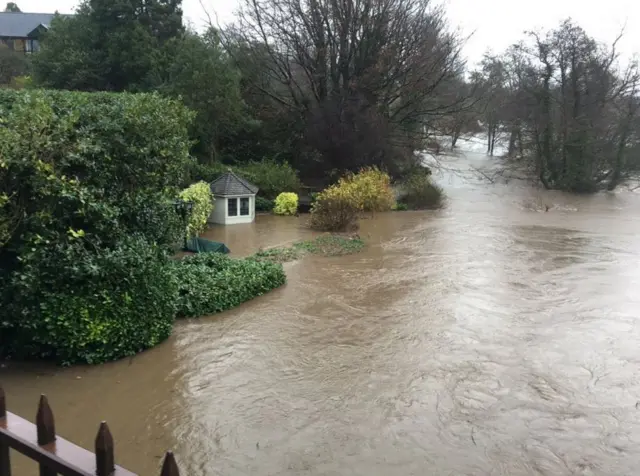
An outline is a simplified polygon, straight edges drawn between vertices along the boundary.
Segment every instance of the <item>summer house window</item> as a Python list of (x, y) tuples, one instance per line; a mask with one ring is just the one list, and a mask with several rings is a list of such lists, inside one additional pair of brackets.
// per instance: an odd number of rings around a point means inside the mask
[(250, 215), (249, 207), (250, 199), (247, 197), (243, 198), (240, 198), (240, 215), (242, 216), (246, 216)]
[(238, 211), (237, 200), (236, 198), (230, 198), (232, 199), (227, 199), (228, 209), (228, 216), (236, 216), (238, 215)]

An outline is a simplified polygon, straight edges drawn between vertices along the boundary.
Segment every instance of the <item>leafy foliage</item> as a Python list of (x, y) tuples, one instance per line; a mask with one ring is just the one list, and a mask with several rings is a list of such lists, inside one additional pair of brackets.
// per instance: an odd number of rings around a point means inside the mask
[(34, 72), (37, 82), (44, 87), (90, 91), (146, 91), (153, 82), (156, 70), (166, 55), (165, 48), (168, 41), (183, 33), (181, 0), (83, 0), (73, 16), (57, 16), (52, 22), (51, 27), (45, 36), (40, 53), (34, 57)]
[(410, 209), (433, 209), (442, 207), (444, 200), (444, 194), (440, 186), (434, 184), (427, 170), (422, 172), (416, 172), (411, 175), (401, 184), (402, 192), (399, 201), (399, 205), (403, 206)]
[(269, 199), (275, 199), (281, 192), (298, 192), (301, 187), (301, 183), (295, 170), (288, 164), (265, 159), (259, 162), (251, 162), (234, 168), (235, 172), (257, 186), (261, 195)]
[(254, 260), (281, 263), (292, 261), (302, 258), (307, 253), (323, 255), (324, 256), (341, 256), (359, 252), (364, 248), (365, 244), (359, 237), (355, 236), (350, 237), (338, 235), (323, 235), (311, 240), (301, 241), (293, 244), (293, 246), (272, 248), (265, 250), (261, 250), (250, 258)]
[(324, 256), (341, 256), (356, 253), (362, 251), (365, 245), (364, 241), (357, 236), (323, 235), (311, 240), (303, 241), (295, 244), (294, 247), (301, 249), (313, 254), (320, 254)]
[(261, 212), (271, 212), (273, 209), (275, 205), (274, 201), (265, 198), (260, 196), (256, 196), (255, 201), (256, 211)]
[(283, 215), (292, 216), (297, 213), (298, 205), (298, 194), (291, 192), (282, 192), (277, 196), (275, 201), (275, 205), (273, 209), (274, 214), (279, 215)]
[(113, 248), (95, 248), (82, 233), (77, 232), (66, 241), (36, 248), (26, 256), (22, 267), (10, 276), (3, 288), (3, 320), (0, 324), (0, 355), (12, 355), (23, 358), (28, 357), (49, 358), (63, 364), (80, 363), (94, 364), (129, 356), (155, 345), (169, 336), (174, 318), (177, 293), (177, 284), (168, 270), (167, 261), (158, 247), (139, 237), (122, 241)]
[(22, 52), (17, 52), (12, 50), (4, 44), (0, 43), (0, 85), (3, 86), (12, 85), (15, 78), (28, 74), (30, 66), (27, 56)]
[(273, 200), (282, 192), (296, 192), (301, 189), (302, 185), (296, 171), (288, 163), (280, 163), (273, 160), (265, 160), (257, 162), (250, 162), (243, 164), (231, 165), (227, 165), (217, 162), (210, 164), (195, 163), (191, 168), (191, 176), (192, 180), (203, 180), (207, 182), (211, 182), (230, 169), (240, 176), (259, 187), (259, 195), (266, 199)]
[(4, 123), (0, 130), (0, 306), (3, 310), (0, 343), (2, 353), (33, 357), (49, 357), (64, 362), (99, 362), (131, 354), (157, 343), (168, 335), (173, 315), (172, 285), (163, 269), (166, 261), (161, 251), (174, 244), (184, 232), (172, 203), (190, 160), (187, 132), (191, 114), (180, 104), (156, 95), (139, 95), (31, 90), (23, 91), (0, 90), (0, 115)]
[(192, 185), (180, 193), (180, 198), (186, 201), (190, 201), (194, 204), (189, 217), (188, 227), (187, 232), (189, 236), (194, 236), (206, 230), (208, 219), (214, 207), (213, 199), (209, 184), (201, 181)]
[(282, 266), (250, 259), (234, 259), (218, 253), (201, 253), (173, 263), (173, 273), (179, 285), (179, 295), (177, 303), (177, 317), (195, 317), (224, 311), (263, 294), (284, 284), (287, 280)]
[(356, 230), (358, 227), (358, 219), (360, 211), (356, 197), (355, 197), (353, 188), (341, 186), (337, 184), (329, 187), (316, 195), (311, 209), (310, 222), (311, 227), (318, 230), (339, 232)]
[(357, 219), (360, 212), (390, 211), (395, 203), (395, 195), (391, 187), (389, 175), (374, 167), (364, 168), (357, 174), (349, 174), (341, 178), (338, 182), (316, 195), (311, 212), (311, 227), (317, 229), (325, 231), (348, 231), (357, 229)]
[(395, 202), (395, 195), (391, 186), (391, 180), (388, 174), (375, 167), (362, 168), (357, 174), (350, 174), (340, 179), (338, 186), (351, 189), (357, 208), (362, 211), (367, 212), (379, 212), (391, 210)]
[(156, 67), (152, 81), (161, 93), (173, 97), (179, 97), (191, 109), (196, 112), (196, 119), (193, 123), (192, 134), (197, 140), (193, 153), (211, 165), (224, 159), (234, 159), (229, 149), (233, 150), (238, 142), (243, 140), (236, 131), (251, 127), (252, 121), (248, 115), (247, 109), (240, 92), (240, 75), (221, 45), (216, 31), (210, 30), (202, 35), (190, 32), (169, 42), (164, 53), (165, 60)]

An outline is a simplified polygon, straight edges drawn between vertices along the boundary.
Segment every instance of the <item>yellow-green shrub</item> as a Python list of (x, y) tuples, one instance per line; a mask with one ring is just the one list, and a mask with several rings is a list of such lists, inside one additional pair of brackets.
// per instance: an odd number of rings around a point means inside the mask
[(351, 174), (341, 178), (337, 185), (340, 187), (346, 187), (352, 190), (350, 194), (353, 198), (358, 209), (365, 212), (379, 212), (391, 210), (395, 204), (395, 195), (391, 185), (391, 180), (389, 175), (375, 167), (362, 168), (357, 174)]
[(180, 193), (180, 198), (183, 200), (193, 202), (193, 207), (188, 221), (187, 230), (189, 236), (194, 236), (204, 231), (207, 227), (207, 221), (213, 209), (214, 205), (209, 184), (202, 181), (191, 185)]
[(282, 192), (276, 197), (275, 201), (275, 205), (273, 210), (274, 214), (279, 215), (287, 215), (291, 216), (297, 214), (298, 204), (298, 194), (291, 192)]
[(311, 210), (311, 216), (310, 225), (312, 228), (324, 231), (349, 231), (357, 229), (358, 225), (357, 223), (358, 215), (360, 210), (358, 206), (353, 187), (345, 186), (339, 183), (329, 187), (317, 195)]

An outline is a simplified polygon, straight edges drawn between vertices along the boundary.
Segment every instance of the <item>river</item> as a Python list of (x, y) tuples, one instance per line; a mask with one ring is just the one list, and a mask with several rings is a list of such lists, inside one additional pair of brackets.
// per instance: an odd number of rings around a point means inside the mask
[[(472, 167), (489, 167), (496, 161), (470, 150), (446, 162), (449, 170), (437, 178), (449, 194), (448, 206), (441, 211), (387, 213), (363, 220), (360, 234), (369, 245), (361, 254), (337, 258), (311, 257), (286, 265), (288, 285), (225, 314), (180, 322), (168, 342), (133, 358), (97, 367), (58, 368), (47, 365), (4, 363), (0, 373), (11, 411), (33, 419), (39, 394), (46, 392), (54, 410), (59, 434), (90, 449), (100, 420), (107, 420), (116, 440), (116, 463), (144, 475), (156, 475), (164, 450), (173, 449), (184, 475), (532, 475), (633, 475), (640, 466), (640, 266), (640, 196), (627, 192), (582, 196), (540, 191), (521, 181), (487, 183), (468, 171)], [(238, 255), (309, 236), (301, 219), (260, 216), (255, 224), (213, 229), (208, 236), (223, 241)], [(15, 474), (32, 474), (33, 465), (20, 460)]]

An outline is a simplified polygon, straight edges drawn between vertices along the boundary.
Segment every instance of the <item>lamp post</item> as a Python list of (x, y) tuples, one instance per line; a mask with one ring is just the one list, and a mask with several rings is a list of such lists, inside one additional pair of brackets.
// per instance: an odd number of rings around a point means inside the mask
[(185, 228), (184, 243), (184, 248), (186, 251), (188, 243), (188, 239), (187, 220), (192, 211), (194, 203), (191, 201), (187, 201), (180, 199), (174, 200), (174, 206), (177, 213), (181, 216), (184, 228)]

